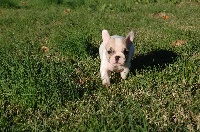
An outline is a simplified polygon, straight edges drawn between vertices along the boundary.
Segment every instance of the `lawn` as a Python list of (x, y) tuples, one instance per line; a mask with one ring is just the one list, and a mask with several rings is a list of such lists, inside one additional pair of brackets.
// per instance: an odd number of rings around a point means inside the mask
[[(175, 0), (171, 1), (167, 0), (162, 0), (158, 2), (155, 0), (103, 0), (99, 1), (95, 0), (42, 0), (0, 0), (0, 100), (0, 131), (92, 131), (96, 132), (101, 131), (155, 131), (200, 131), (200, 0)], [(108, 88), (102, 86), (100, 76), (100, 61), (98, 52), (98, 48), (102, 40), (100, 32), (104, 29), (108, 29), (111, 35), (125, 35), (132, 30), (136, 33), (134, 42), (135, 48), (135, 54), (132, 60), (132, 67), (127, 80), (121, 80), (118, 74), (112, 74), (112, 85)]]

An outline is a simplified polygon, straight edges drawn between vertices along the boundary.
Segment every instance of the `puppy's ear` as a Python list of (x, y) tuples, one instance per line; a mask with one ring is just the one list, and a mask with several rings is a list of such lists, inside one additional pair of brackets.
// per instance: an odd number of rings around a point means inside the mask
[(134, 32), (132, 31), (130, 32), (129, 32), (126, 38), (126, 43), (129, 48), (131, 47), (134, 37)]
[(110, 38), (110, 36), (107, 30), (103, 30), (102, 33), (102, 37), (104, 45), (105, 44), (107, 44)]

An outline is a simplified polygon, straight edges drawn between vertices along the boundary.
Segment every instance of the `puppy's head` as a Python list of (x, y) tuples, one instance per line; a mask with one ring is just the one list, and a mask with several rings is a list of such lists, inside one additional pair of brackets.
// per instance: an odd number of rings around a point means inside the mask
[(113, 65), (113, 66), (117, 66), (124, 65), (126, 62), (129, 56), (129, 51), (132, 44), (132, 42), (134, 38), (134, 33), (132, 31), (128, 34), (126, 38), (120, 37), (121, 36), (115, 37), (110, 37), (110, 36), (107, 30), (103, 30), (102, 33), (103, 42), (105, 45), (106, 53), (106, 57), (109, 63)]

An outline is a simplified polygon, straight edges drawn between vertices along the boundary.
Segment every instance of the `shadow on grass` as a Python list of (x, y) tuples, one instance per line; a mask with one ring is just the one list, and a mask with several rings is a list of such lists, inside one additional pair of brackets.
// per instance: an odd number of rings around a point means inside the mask
[(0, 6), (2, 7), (9, 8), (13, 8), (18, 9), (21, 7), (19, 5), (11, 0), (0, 0)]
[[(99, 54), (99, 48), (94, 46), (94, 44), (90, 42), (92, 42), (91, 38), (92, 39), (91, 37), (88, 37), (85, 43), (86, 45), (86, 50), (87, 54), (93, 58), (96, 58)], [(100, 45), (99, 44), (99, 46), (100, 46)]]
[[(70, 0), (72, 1), (68, 0), (70, 1), (66, 1), (66, 3), (70, 8), (74, 9), (81, 6), (85, 4), (85, 1), (83, 0)], [(60, 0), (61, 1), (63, 0)], [(59, 1), (59, 0), (58, 0), (58, 1)]]
[(150, 69), (158, 67), (162, 69), (163, 69), (167, 66), (166, 65), (174, 62), (178, 55), (175, 52), (163, 49), (159, 50), (152, 51), (146, 54), (139, 55), (134, 57), (131, 63), (132, 66), (130, 70), (135, 76), (136, 72), (135, 74), (136, 69), (137, 71), (141, 71), (143, 69), (150, 68)]

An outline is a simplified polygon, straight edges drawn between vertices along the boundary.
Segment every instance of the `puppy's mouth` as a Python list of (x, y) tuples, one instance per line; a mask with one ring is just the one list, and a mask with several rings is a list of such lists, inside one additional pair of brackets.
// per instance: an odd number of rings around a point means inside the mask
[(112, 64), (114, 65), (122, 65), (124, 64), (116, 61), (116, 62)]
[(113, 63), (110, 62), (110, 60), (107, 61), (112, 65), (117, 66), (123, 65), (123, 64), (117, 61), (116, 61)]
[(116, 61), (114, 64), (122, 64), (120, 63)]

